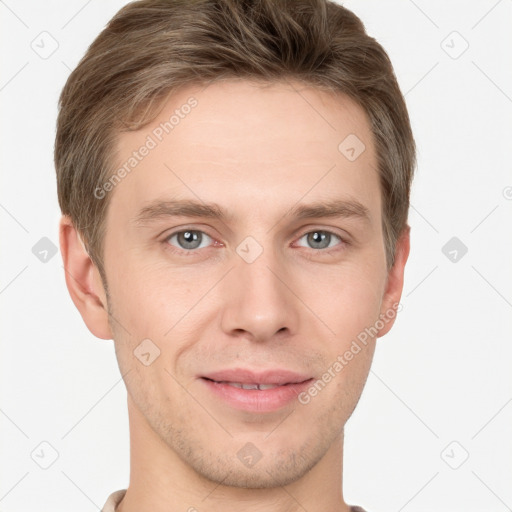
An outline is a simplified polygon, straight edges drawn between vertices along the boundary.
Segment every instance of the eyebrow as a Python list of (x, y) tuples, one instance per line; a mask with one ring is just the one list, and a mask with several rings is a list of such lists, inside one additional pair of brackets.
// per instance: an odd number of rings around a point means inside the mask
[(326, 217), (331, 218), (335, 217), (344, 218), (353, 218), (360, 219), (369, 223), (371, 219), (370, 213), (368, 208), (359, 202), (354, 200), (332, 200), (325, 202), (317, 202), (307, 205), (299, 205), (291, 209), (291, 210), (285, 217), (294, 217), (298, 219), (317, 218)]
[(191, 200), (164, 200), (162, 201), (156, 201), (141, 209), (134, 220), (135, 224), (141, 225), (164, 218), (171, 217), (182, 217), (209, 218), (223, 221), (227, 220), (227, 215), (221, 207), (215, 203), (204, 203)]
[[(170, 217), (181, 217), (208, 218), (226, 222), (235, 217), (232, 213), (228, 213), (216, 203), (205, 203), (192, 200), (158, 200), (141, 209), (134, 219), (135, 225), (144, 225), (157, 220)], [(310, 204), (302, 204), (292, 207), (283, 217), (288, 218), (293, 218), (297, 220), (327, 217), (332, 218), (354, 218), (369, 223), (371, 220), (368, 208), (356, 200), (331, 200), (324, 202), (320, 201)]]

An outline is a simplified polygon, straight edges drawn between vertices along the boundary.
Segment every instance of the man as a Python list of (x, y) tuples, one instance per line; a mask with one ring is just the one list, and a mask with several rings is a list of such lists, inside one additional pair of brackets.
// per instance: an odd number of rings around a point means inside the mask
[(269, 511), (362, 511), (345, 503), (342, 490), (343, 428), (356, 406), (368, 375), (377, 338), (389, 332), (398, 311), (409, 247), (409, 192), (415, 161), (415, 148), (406, 107), (387, 55), (352, 12), (326, 0), (195, 0), (145, 0), (128, 4), (109, 22), (70, 77), (61, 95), (55, 154), (61, 212), (60, 241), (69, 292), (90, 331), (99, 338), (114, 340), (117, 359), (128, 391), (131, 455), (130, 486), (111, 494), (103, 511)]

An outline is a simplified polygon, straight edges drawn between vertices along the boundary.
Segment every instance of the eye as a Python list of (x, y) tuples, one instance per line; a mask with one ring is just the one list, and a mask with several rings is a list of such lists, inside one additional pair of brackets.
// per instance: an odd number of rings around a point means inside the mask
[(299, 243), (300, 246), (307, 247), (314, 249), (323, 249), (330, 248), (336, 245), (335, 241), (343, 242), (340, 236), (328, 231), (322, 230), (315, 230), (304, 234), (298, 241), (305, 239), (308, 245), (306, 246)]
[(210, 236), (203, 232), (198, 230), (184, 230), (172, 234), (165, 240), (171, 245), (179, 249), (189, 251), (202, 248), (207, 247), (212, 240)]

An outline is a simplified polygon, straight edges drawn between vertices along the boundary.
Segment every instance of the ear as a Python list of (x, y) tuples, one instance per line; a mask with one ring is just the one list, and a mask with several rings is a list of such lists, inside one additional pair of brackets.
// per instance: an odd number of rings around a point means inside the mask
[(65, 272), (65, 281), (72, 300), (79, 311), (86, 325), (92, 334), (101, 339), (113, 339), (108, 320), (108, 312), (106, 295), (99, 272), (86, 250), (69, 216), (61, 216), (59, 227), (59, 236), (60, 246)]
[(386, 287), (382, 302), (380, 316), (379, 318), (383, 320), (384, 326), (378, 332), (377, 337), (381, 337), (389, 332), (395, 321), (398, 310), (403, 288), (405, 267), (410, 251), (410, 226), (407, 225), (402, 232), (396, 243), (394, 264), (388, 272)]

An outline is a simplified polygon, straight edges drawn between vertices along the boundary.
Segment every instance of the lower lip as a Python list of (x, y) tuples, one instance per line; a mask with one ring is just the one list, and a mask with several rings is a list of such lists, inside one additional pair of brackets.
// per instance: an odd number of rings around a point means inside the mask
[(310, 379), (301, 383), (289, 384), (265, 390), (249, 390), (235, 387), (228, 384), (213, 381), (203, 378), (201, 379), (212, 392), (236, 409), (259, 413), (277, 411), (298, 398), (296, 397), (309, 386), (313, 379)]

